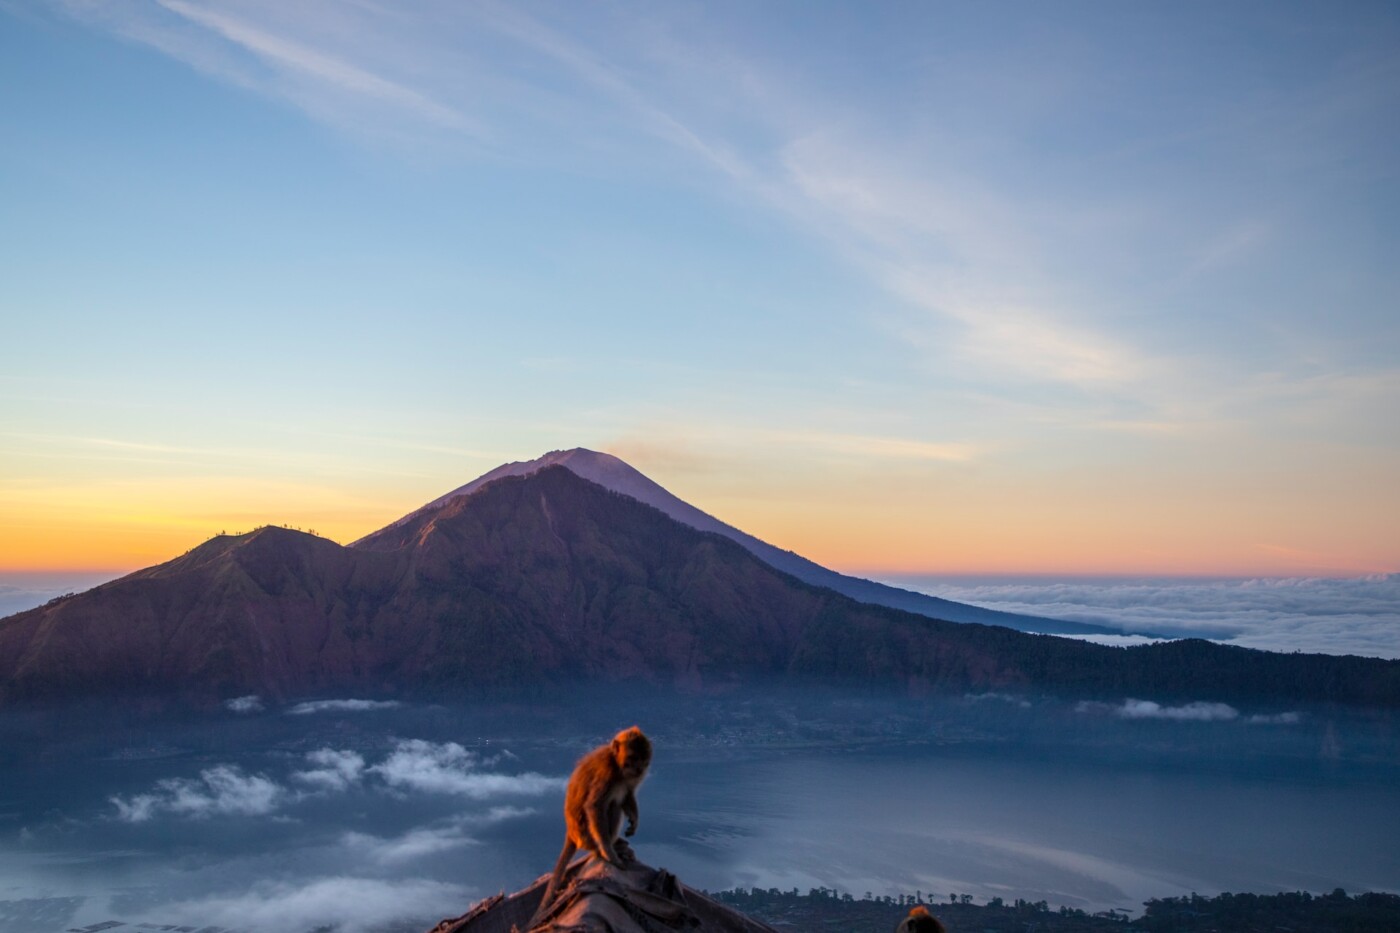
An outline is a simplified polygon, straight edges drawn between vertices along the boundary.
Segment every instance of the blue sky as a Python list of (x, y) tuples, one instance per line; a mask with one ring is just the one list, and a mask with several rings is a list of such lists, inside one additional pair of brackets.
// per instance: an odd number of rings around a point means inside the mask
[(172, 556), (218, 530), (289, 521), (349, 541), (502, 462), (576, 445), (612, 451), (721, 519), (844, 570), (1368, 574), (1400, 566), (1400, 282), (1396, 269), (1400, 14), (1392, 4), (658, 4), (1, 2), (0, 12), (0, 307), (8, 337), (0, 397), (0, 566), (132, 568)]

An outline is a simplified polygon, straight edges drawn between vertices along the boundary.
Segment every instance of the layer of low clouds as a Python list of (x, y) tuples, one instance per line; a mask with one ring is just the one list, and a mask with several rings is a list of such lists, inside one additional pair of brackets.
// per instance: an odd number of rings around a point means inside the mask
[(461, 905), (471, 899), (463, 886), (435, 881), (410, 879), (386, 880), (361, 877), (326, 877), (293, 884), (279, 881), (260, 882), (245, 892), (180, 902), (160, 907), (159, 921), (196, 927), (215, 926), (275, 933), (301, 933), (313, 929), (332, 929), (340, 933), (369, 933), (412, 918), (421, 919), (423, 929), (439, 918), (460, 912)]
[(66, 594), (83, 592), (95, 586), (113, 579), (118, 574), (110, 573), (71, 573), (50, 572), (46, 573), (0, 573), (0, 618), (40, 606), (52, 599)]
[(1142, 699), (1128, 698), (1118, 705), (1091, 701), (1080, 702), (1075, 709), (1081, 713), (1104, 713), (1128, 720), (1161, 720), (1181, 722), (1242, 722), (1253, 725), (1292, 725), (1301, 722), (1301, 714), (1294, 711), (1244, 716), (1237, 708), (1222, 702), (1201, 700), (1173, 706)]
[[(564, 789), (564, 779), (529, 772), (514, 774), (489, 770), (500, 758), (486, 759), (456, 743), (436, 743), (415, 739), (401, 740), (382, 761), (372, 766), (355, 750), (324, 748), (306, 754), (306, 767), (291, 771), (284, 780), (247, 772), (235, 765), (221, 764), (202, 771), (198, 778), (170, 778), (159, 781), (150, 792), (110, 798), (119, 821), (141, 824), (161, 815), (200, 819), (218, 816), (266, 816), (310, 797), (344, 793), (357, 787), (399, 795), (414, 793), (457, 795), (480, 801), (503, 797), (540, 796)], [(413, 851), (450, 837), (426, 833), (421, 839), (399, 841), (397, 851)], [(485, 819), (498, 820), (528, 812), (507, 807), (491, 809)]]
[(258, 695), (246, 695), (226, 700), (224, 706), (230, 711), (238, 713), (254, 713), (263, 711), (264, 707)]
[(360, 712), (398, 708), (402, 704), (397, 701), (376, 701), (364, 699), (334, 699), (332, 700), (309, 701), (293, 705), (287, 712), (292, 715), (306, 715), (324, 712)]
[(978, 703), (989, 702), (1001, 702), (1017, 706), (1021, 708), (1030, 708), (1031, 704), (1025, 697), (1016, 695), (997, 692), (987, 692), (978, 694), (965, 694), (964, 699), (970, 702)]
[(61, 594), (70, 591), (48, 587), (37, 587), (0, 584), (0, 618), (36, 607)]
[(1179, 706), (1164, 706), (1151, 701), (1128, 699), (1116, 713), (1124, 719), (1164, 719), (1184, 721), (1230, 721), (1239, 718), (1239, 711), (1225, 703), (1198, 701)]
[(354, 751), (323, 748), (307, 754), (308, 761), (317, 767), (306, 770), (294, 772), (291, 777), (302, 784), (326, 791), (342, 791), (359, 782), (364, 772), (366, 763), (362, 755)]
[[(308, 701), (295, 704), (286, 709), (288, 715), (309, 715), (328, 712), (365, 712), (382, 710), (396, 709), (404, 705), (398, 701), (380, 701), (365, 699), (346, 698)], [(225, 708), (236, 713), (255, 713), (265, 711), (265, 706), (260, 696), (255, 694), (251, 694), (230, 699), (224, 702)]]
[(126, 798), (115, 796), (111, 798), (121, 820), (134, 823), (145, 822), (162, 813), (198, 818), (214, 816), (255, 816), (268, 814), (279, 808), (286, 796), (285, 788), (261, 774), (248, 774), (235, 766), (219, 765), (202, 771), (198, 779), (176, 778), (159, 781), (152, 792)]
[(455, 743), (433, 743), (420, 740), (409, 740), (400, 743), (392, 754), (382, 763), (371, 768), (391, 787), (404, 790), (461, 795), (475, 799), (484, 799), (504, 794), (545, 794), (564, 786), (563, 780), (534, 773), (515, 775), (485, 772), (479, 769), (483, 763), (476, 754)]
[(341, 845), (359, 857), (383, 864), (397, 864), (479, 843), (471, 832), (481, 827), (530, 815), (537, 811), (531, 808), (504, 805), (493, 807), (482, 813), (462, 814), (432, 825), (415, 827), (397, 836), (382, 837), (360, 832), (347, 832), (341, 839)]
[(462, 825), (455, 824), (439, 826), (416, 827), (396, 837), (384, 838), (357, 832), (346, 833), (342, 838), (342, 845), (360, 857), (382, 864), (393, 864), (441, 853), (477, 843)]
[(1400, 658), (1400, 573), (1352, 578), (1270, 578), (1235, 580), (1192, 580), (1168, 579), (1069, 581), (1047, 579), (1000, 581), (905, 579), (890, 582), (934, 595), (1000, 610), (1109, 625), (1134, 630), (1229, 632), (1226, 643), (1259, 649)]

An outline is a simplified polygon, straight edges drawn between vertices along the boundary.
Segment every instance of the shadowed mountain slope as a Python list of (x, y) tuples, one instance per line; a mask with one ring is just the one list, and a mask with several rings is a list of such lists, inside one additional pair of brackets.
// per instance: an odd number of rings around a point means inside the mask
[(791, 551), (782, 550), (725, 523), (687, 503), (617, 457), (581, 448), (554, 451), (534, 460), (505, 464), (442, 496), (384, 528), (352, 543), (351, 547), (377, 549), (382, 539), (395, 540), (394, 529), (455, 499), (471, 495), (493, 481), (510, 476), (526, 476), (551, 466), (562, 466), (589, 481), (652, 506), (677, 521), (701, 531), (718, 534), (737, 543), (770, 566), (810, 584), (828, 588), (863, 602), (886, 606), (949, 621), (999, 625), (1023, 631), (1054, 634), (1124, 634), (1126, 630), (1089, 623), (1051, 619), (992, 610), (927, 595), (832, 571)]
[(379, 695), (529, 695), (578, 681), (644, 683), (698, 690), (784, 679), (915, 689), (979, 690), (1036, 689), (1108, 697), (1325, 701), (1400, 706), (1400, 662), (1346, 657), (1272, 654), (1193, 641), (1119, 649), (989, 626), (945, 622), (857, 601), (778, 572), (727, 538), (697, 531), (628, 496), (611, 492), (560, 467), (503, 479), (388, 528), (369, 546), (351, 548), (279, 527), (215, 538), (177, 559), (0, 622), (0, 699), (12, 702), (99, 696), (171, 695), (205, 703), (252, 692), (275, 698), (340, 691)]

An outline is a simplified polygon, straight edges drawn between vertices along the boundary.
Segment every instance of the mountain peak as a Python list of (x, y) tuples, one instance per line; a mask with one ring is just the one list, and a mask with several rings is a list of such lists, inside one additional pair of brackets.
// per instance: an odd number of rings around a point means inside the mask
[(439, 497), (381, 529), (351, 543), (351, 548), (367, 543), (381, 534), (409, 522), (424, 512), (437, 509), (453, 500), (472, 495), (491, 482), (507, 477), (529, 475), (550, 466), (564, 466), (580, 476), (610, 488), (616, 488), (612, 483), (600, 477), (616, 478), (634, 476), (650, 484), (643, 475), (620, 459), (608, 454), (579, 447), (566, 450), (553, 450), (533, 460), (506, 463)]
[(134, 578), (157, 577), (183, 572), (192, 568), (212, 564), (233, 555), (281, 558), (295, 552), (318, 552), (340, 548), (335, 543), (314, 534), (283, 526), (264, 525), (245, 532), (227, 533), (221, 532), (172, 560), (137, 571), (130, 575)]
[(1041, 633), (1072, 634), (1125, 634), (1124, 630), (1082, 622), (1036, 618), (977, 607), (840, 574), (788, 550), (782, 549), (733, 527), (676, 496), (616, 456), (583, 448), (551, 451), (534, 460), (507, 463), (446, 494), (394, 522), (352, 543), (350, 547), (371, 550), (392, 549), (403, 545), (401, 530), (422, 516), (475, 493), (491, 483), (509, 477), (528, 476), (557, 465), (590, 482), (648, 505), (674, 520), (695, 529), (729, 538), (770, 566), (810, 584), (835, 590), (862, 602), (896, 608), (939, 619), (997, 625)]

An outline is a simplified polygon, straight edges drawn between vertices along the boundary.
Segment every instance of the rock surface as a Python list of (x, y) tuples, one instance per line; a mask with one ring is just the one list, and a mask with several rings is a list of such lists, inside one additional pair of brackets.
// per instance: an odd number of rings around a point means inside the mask
[(775, 933), (774, 929), (681, 884), (671, 873), (636, 862), (622, 870), (592, 856), (572, 864), (552, 908), (533, 927), (526, 927), (534, 915), (549, 879), (548, 873), (520, 892), (488, 898), (460, 917), (442, 920), (430, 933), (627, 933), (660, 933), (664, 931), (691, 931), (695, 933)]

